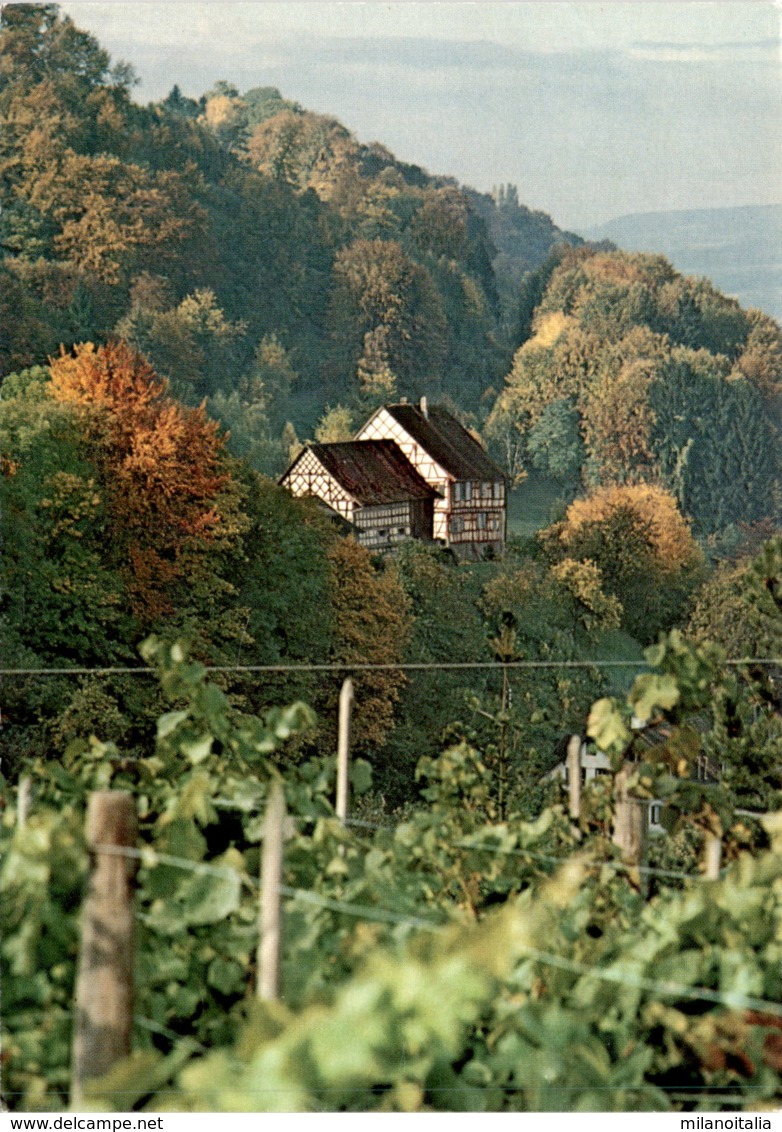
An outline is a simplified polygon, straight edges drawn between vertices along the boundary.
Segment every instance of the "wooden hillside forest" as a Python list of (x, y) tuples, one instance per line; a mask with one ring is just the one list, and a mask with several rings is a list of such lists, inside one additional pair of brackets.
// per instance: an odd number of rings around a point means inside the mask
[(0, 19), (0, 679), (3, 1105), (12, 1112), (555, 1112), (766, 1113), (782, 1106), (782, 337), (779, 323), (654, 255), (588, 243), (520, 203), (514, 186), (487, 195), (402, 160), (268, 86), (241, 91), (224, 81), (195, 100), (178, 90), (146, 106), (133, 98), (134, 72), (49, 3), (4, 5)]

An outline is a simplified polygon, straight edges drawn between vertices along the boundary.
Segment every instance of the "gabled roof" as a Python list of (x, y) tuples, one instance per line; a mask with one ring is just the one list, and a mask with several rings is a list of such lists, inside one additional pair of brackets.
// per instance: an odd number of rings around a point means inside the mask
[[(366, 440), (327, 444), (310, 443), (304, 451), (310, 450), (330, 474), (361, 506), (368, 506), (440, 497), (440, 493), (426, 482), (409, 462), (395, 442), (390, 440)], [(295, 463), (286, 476), (293, 470)]]
[(425, 414), (418, 405), (403, 403), (388, 405), (384, 407), (415, 441), (449, 474), (460, 480), (506, 480), (505, 473), (490, 459), (480, 444), (449, 410), (439, 405), (430, 405)]

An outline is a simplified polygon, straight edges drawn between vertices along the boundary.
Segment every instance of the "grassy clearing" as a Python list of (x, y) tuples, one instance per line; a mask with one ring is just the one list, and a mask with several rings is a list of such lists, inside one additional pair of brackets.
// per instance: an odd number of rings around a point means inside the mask
[(553, 514), (560, 507), (569, 502), (569, 497), (564, 496), (562, 485), (552, 480), (531, 476), (510, 493), (508, 504), (508, 535), (528, 538), (551, 523)]

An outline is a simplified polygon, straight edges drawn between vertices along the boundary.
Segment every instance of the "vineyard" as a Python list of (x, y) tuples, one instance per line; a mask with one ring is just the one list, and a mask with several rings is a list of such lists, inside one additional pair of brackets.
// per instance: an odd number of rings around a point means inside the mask
[[(0, 934), (3, 1028), (1, 1106), (15, 1112), (765, 1112), (782, 1101), (782, 327), (657, 256), (587, 243), (521, 203), (513, 183), (485, 193), (406, 161), (265, 82), (242, 92), (225, 78), (195, 98), (179, 89), (145, 107), (135, 98), (136, 76), (52, 3), (5, 3), (0, 14)], [(182, 60), (204, 20), (176, 19), (176, 53)], [(580, 182), (590, 144), (571, 153)]]
[[(372, 773), (360, 758), (351, 767), (351, 818), (337, 813), (333, 758), (287, 764), (280, 756), (310, 722), (311, 710), (300, 702), (253, 719), (241, 715), (183, 646), (148, 640), (143, 651), (172, 707), (159, 719), (155, 752), (137, 759), (95, 739), (33, 769), (3, 822), (3, 955), (11, 977), (5, 991), (7, 1105), (16, 1110), (55, 1110), (74, 1100), (71, 1048), (80, 933), (100, 862), (111, 856), (135, 889), (135, 960), (131, 1052), (99, 1076), (77, 1082), (81, 1106), (120, 1111), (764, 1111), (779, 1104), (782, 1079), (782, 816), (771, 813), (756, 820), (735, 815), (735, 789), (691, 780), (686, 765), (699, 747), (691, 719), (710, 705), (716, 716), (708, 741), (719, 733), (718, 705), (728, 703), (750, 667), (730, 665), (715, 647), (695, 647), (675, 633), (652, 650), (626, 701), (602, 700), (593, 707), (587, 730), (615, 768), (582, 790), (576, 817), (562, 792), (532, 822), (499, 801), (499, 762), (462, 743), (417, 766), (422, 802), (390, 821), (359, 805)], [(273, 888), (260, 863), (270, 835), (268, 802), (282, 792), (287, 810), (281, 843), (279, 968), (271, 982), (259, 966), (270, 942), (259, 938), (259, 889)], [(671, 832), (664, 848), (632, 860), (614, 838), (620, 777), (640, 811), (651, 797), (665, 797)], [(131, 797), (139, 832), (135, 848), (86, 843), (83, 818), (90, 797)], [(663, 720), (669, 737), (640, 760), (636, 739)], [(708, 838), (719, 840), (725, 864), (710, 880), (701, 863)], [(755, 710), (755, 726), (768, 728), (773, 714)]]

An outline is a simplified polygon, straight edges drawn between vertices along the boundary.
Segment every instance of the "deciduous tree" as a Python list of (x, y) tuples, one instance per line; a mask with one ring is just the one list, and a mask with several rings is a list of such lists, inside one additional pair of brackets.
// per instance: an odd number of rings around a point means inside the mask
[(600, 570), (605, 592), (617, 599), (623, 610), (623, 627), (643, 642), (654, 640), (659, 632), (677, 622), (686, 611), (688, 599), (702, 568), (702, 555), (672, 496), (659, 487), (641, 484), (606, 487), (570, 504), (564, 521), (542, 533), (542, 541), (553, 561), (568, 559), (580, 562), (590, 561)]
[[(411, 627), (407, 600), (393, 564), (388, 561), (383, 567), (375, 566), (369, 553), (352, 538), (338, 540), (330, 552), (332, 606), (335, 622), (333, 661), (340, 663), (396, 664), (402, 662)], [(362, 748), (381, 746), (392, 728), (394, 708), (406, 679), (402, 670), (392, 669), (360, 672), (355, 674), (356, 704), (354, 727), (355, 742)]]
[(126, 578), (135, 612), (146, 625), (174, 609), (175, 597), (186, 604), (187, 592), (209, 566), (209, 550), (237, 537), (241, 526), (235, 502), (228, 497), (229, 477), (223, 465), (223, 448), (216, 423), (207, 419), (204, 409), (185, 409), (167, 396), (165, 385), (146, 360), (124, 342), (115, 341), (96, 349), (90, 342), (52, 361), (51, 393), (57, 401), (80, 408), (85, 429), (92, 440), (108, 498), (111, 550)]

